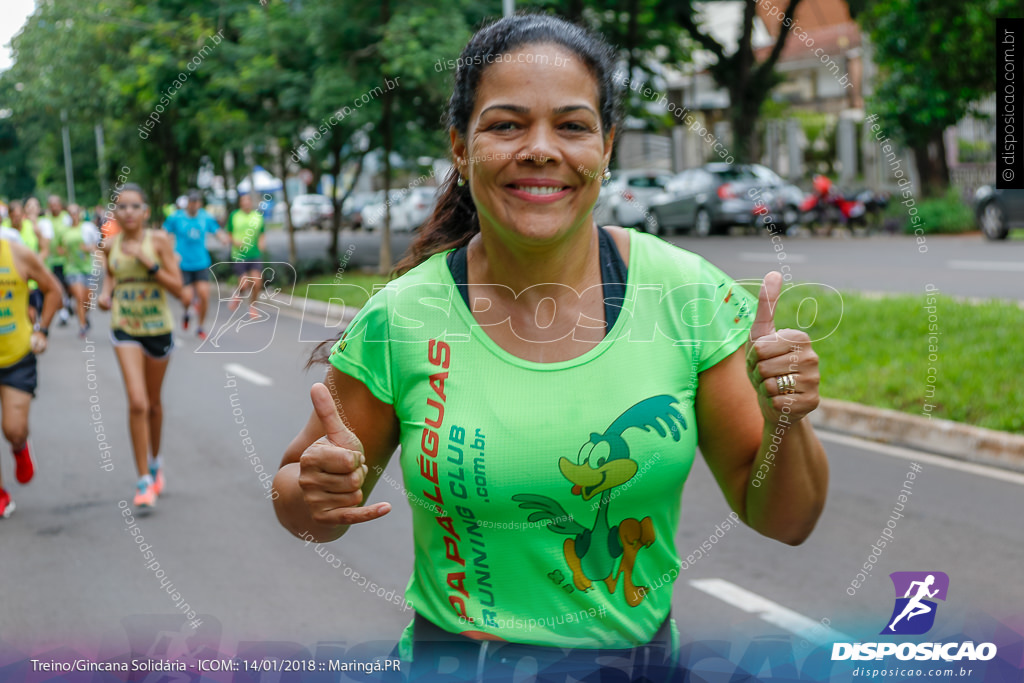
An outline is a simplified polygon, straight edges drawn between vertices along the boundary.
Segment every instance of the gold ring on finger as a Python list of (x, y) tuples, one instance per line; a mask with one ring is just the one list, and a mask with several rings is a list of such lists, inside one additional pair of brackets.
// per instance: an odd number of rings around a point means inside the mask
[(778, 390), (780, 395), (787, 395), (795, 393), (795, 375), (792, 373), (775, 377)]

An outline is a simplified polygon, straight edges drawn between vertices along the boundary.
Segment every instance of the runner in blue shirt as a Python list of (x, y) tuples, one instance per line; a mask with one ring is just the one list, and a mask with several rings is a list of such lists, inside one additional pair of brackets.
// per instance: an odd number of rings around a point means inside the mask
[[(175, 212), (164, 221), (164, 229), (175, 237), (175, 251), (179, 255), (183, 281), (182, 301), (186, 303), (182, 322), (183, 328), (187, 330), (190, 322), (190, 309), (194, 304), (198, 320), (197, 335), (202, 341), (206, 339), (204, 325), (209, 299), (209, 269), (212, 262), (206, 246), (206, 233), (218, 233), (221, 227), (215, 219), (202, 208), (203, 198), (199, 190), (189, 190), (187, 208)], [(218, 236), (225, 244), (228, 240), (226, 234), (221, 232)]]

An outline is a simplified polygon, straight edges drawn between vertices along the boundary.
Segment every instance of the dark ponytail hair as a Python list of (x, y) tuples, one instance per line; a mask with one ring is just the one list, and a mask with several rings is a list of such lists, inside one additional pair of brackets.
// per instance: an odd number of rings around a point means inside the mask
[(134, 192), (139, 194), (145, 204), (149, 204), (148, 196), (141, 186), (135, 183), (127, 183), (116, 188), (116, 198), (119, 199), (121, 194), (125, 192)]
[[(500, 19), (482, 28), (473, 36), (460, 55), (452, 94), (442, 122), (449, 129), (453, 128), (465, 139), (476, 100), (477, 89), (483, 73), (498, 57), (526, 45), (537, 44), (555, 44), (574, 54), (592, 73), (598, 85), (602, 128), (606, 135), (621, 119), (621, 88), (614, 80), (617, 53), (603, 38), (587, 29), (558, 17), (542, 14), (522, 14)], [(426, 261), (431, 255), (467, 244), (480, 229), (478, 215), (468, 184), (458, 185), (459, 169), (453, 168), (440, 187), (441, 195), (433, 212), (420, 229), (405, 258), (396, 265), (394, 272), (399, 275)], [(318, 344), (305, 367), (327, 362), (333, 341)]]
[[(603, 129), (606, 135), (621, 119), (621, 88), (615, 83), (614, 74), (617, 57), (615, 50), (601, 37), (585, 28), (558, 17), (542, 14), (523, 14), (500, 19), (482, 28), (473, 36), (460, 55), (453, 90), (443, 122), (465, 138), (476, 99), (477, 89), (483, 73), (498, 57), (530, 44), (556, 44), (578, 57), (593, 75), (598, 84), (600, 113)], [(434, 254), (465, 245), (481, 229), (468, 184), (458, 186), (459, 170), (455, 167), (442, 184), (440, 197), (434, 211), (421, 228), (406, 257), (395, 268), (395, 273), (401, 274), (420, 264)]]

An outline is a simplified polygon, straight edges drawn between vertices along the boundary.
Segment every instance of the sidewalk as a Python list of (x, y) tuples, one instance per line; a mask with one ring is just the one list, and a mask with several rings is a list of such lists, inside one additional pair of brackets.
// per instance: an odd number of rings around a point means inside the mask
[[(814, 427), (878, 442), (915, 449), (960, 460), (1012, 470), (1024, 472), (1024, 436), (976, 427), (948, 420), (931, 418), (834, 399), (822, 398), (820, 405), (809, 417)], [(355, 314), (356, 310), (296, 296), (292, 300), (292, 307), (312, 314), (323, 320), (338, 321), (346, 325)]]

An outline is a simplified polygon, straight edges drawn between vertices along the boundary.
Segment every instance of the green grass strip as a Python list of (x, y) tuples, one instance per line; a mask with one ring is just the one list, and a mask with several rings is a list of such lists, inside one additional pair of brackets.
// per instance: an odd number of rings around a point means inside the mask
[(993, 300), (977, 304), (960, 301), (940, 294), (900, 295), (880, 298), (804, 285), (785, 289), (776, 311), (776, 328), (803, 328), (811, 337), (820, 362), (822, 396), (920, 415), (926, 415), (1008, 432), (1024, 433), (1024, 383), (1021, 379), (1024, 311), (1012, 303)]
[[(978, 304), (959, 301), (941, 294), (899, 295), (880, 298), (809, 285), (793, 285), (785, 288), (775, 311), (776, 328), (801, 328), (809, 334), (820, 360), (821, 396), (919, 415), (927, 415), (997, 430), (1024, 434), (1024, 382), (1020, 376), (1024, 367), (1024, 310), (1011, 303), (993, 300)], [(294, 294), (361, 308), (376, 286), (383, 286), (389, 277), (351, 270), (338, 276), (324, 275), (299, 282)], [(320, 286), (307, 289), (307, 285), (356, 285), (345, 287)]]

